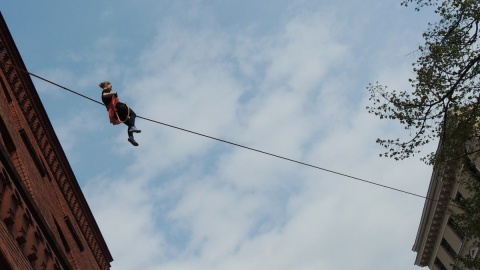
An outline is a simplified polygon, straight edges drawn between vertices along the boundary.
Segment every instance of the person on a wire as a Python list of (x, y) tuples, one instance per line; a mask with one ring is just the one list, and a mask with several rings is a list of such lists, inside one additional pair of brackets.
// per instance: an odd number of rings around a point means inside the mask
[(117, 125), (124, 122), (128, 127), (128, 140), (132, 145), (136, 146), (140, 145), (134, 139), (133, 133), (139, 133), (142, 131), (135, 127), (135, 121), (136, 115), (134, 111), (129, 107), (127, 103), (123, 103), (119, 101), (118, 94), (112, 91), (112, 84), (107, 81), (99, 83), (99, 87), (103, 89), (102, 94), (102, 100), (106, 107), (109, 114), (110, 121), (113, 125)]

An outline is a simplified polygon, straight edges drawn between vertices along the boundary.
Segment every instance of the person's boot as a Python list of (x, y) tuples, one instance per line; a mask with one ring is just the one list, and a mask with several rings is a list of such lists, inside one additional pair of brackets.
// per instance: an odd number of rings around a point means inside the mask
[(137, 146), (139, 145), (138, 142), (136, 142), (133, 136), (130, 136), (128, 139), (128, 140), (132, 145)]
[(142, 131), (138, 129), (134, 126), (130, 126), (128, 130), (130, 132), (140, 133)]

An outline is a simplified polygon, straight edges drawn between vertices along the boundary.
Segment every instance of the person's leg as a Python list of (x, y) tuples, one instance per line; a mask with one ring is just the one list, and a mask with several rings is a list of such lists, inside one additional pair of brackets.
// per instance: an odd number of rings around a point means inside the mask
[(120, 102), (116, 104), (116, 108), (119, 120), (125, 123), (128, 117), (128, 109), (126, 105), (126, 104)]
[(136, 115), (130, 108), (130, 113), (126, 104), (122, 103), (118, 103), (116, 107), (117, 108), (117, 112), (120, 119), (120, 120), (124, 121), (124, 124), (128, 126), (127, 132), (128, 136), (128, 140), (132, 145), (137, 146), (138, 146), (138, 144), (135, 140), (133, 136), (133, 132), (141, 132), (134, 127)]
[(134, 128), (134, 126), (128, 126), (128, 125), (126, 121), (125, 123), (128, 127), (127, 131), (128, 135), (128, 140), (132, 145), (137, 146), (138, 146), (138, 142), (135, 141), (133, 134), (132, 128)]
[(129, 128), (129, 132), (132, 132), (139, 133), (142, 131), (138, 129), (135, 126), (136, 113), (131, 109), (130, 108), (129, 115), (129, 116), (126, 122), (125, 122)]

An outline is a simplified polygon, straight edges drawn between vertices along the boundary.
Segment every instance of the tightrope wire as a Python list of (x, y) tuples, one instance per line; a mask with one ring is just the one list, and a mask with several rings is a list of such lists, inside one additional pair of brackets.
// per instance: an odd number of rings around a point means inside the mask
[[(179, 127), (137, 115), (138, 118), (158, 124), (162, 125), (186, 132), (207, 138), (242, 148), (259, 153), (281, 159), (288, 161), (334, 174), (359, 181), (369, 184), (388, 189), (406, 194), (436, 202), (437, 200), (421, 195), (389, 186), (378, 183), (342, 173), (332, 170), (313, 165), (278, 155), (232, 142), (214, 137)], [(104, 106), (103, 103), (82, 94), (59, 84), (23, 69), (13, 65), (12, 66), (19, 70), (39, 79), (63, 89), (68, 91), (79, 96), (101, 105)]]

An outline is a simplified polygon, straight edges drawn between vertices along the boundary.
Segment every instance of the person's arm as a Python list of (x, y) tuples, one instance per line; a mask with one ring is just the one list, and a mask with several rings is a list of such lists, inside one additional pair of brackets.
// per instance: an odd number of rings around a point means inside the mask
[(107, 92), (103, 93), (103, 96), (107, 98), (110, 97), (115, 96), (118, 94), (115, 92)]

